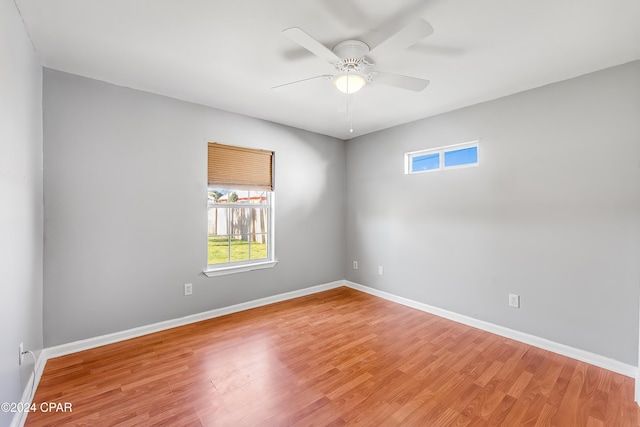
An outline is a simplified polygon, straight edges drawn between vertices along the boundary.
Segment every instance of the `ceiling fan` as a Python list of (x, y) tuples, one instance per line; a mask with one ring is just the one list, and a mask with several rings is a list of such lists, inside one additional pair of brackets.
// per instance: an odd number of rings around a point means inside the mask
[(337, 74), (333, 75), (322, 75), (274, 86), (272, 89), (321, 78), (332, 80), (339, 91), (348, 94), (355, 93), (369, 83), (381, 84), (417, 92), (421, 91), (427, 87), (429, 80), (374, 70), (375, 62), (380, 58), (399, 50), (409, 47), (433, 33), (433, 27), (423, 19), (416, 19), (372, 49), (365, 42), (358, 40), (347, 40), (337, 44), (330, 50), (325, 46), (298, 27), (289, 28), (283, 31), (284, 35), (310, 52), (327, 61), (335, 67)]

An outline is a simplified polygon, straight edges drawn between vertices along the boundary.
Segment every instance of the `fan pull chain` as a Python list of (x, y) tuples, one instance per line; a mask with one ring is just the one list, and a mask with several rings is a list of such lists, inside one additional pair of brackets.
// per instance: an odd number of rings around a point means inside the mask
[(349, 92), (349, 79), (347, 79), (347, 86), (346, 103), (347, 117), (349, 128), (349, 133), (353, 133), (352, 119), (351, 116), (350, 105), (349, 101), (351, 96)]
[(347, 107), (347, 116), (349, 128), (349, 132), (353, 134), (353, 130), (351, 114), (350, 105), (349, 101), (350, 95), (347, 95), (346, 99)]

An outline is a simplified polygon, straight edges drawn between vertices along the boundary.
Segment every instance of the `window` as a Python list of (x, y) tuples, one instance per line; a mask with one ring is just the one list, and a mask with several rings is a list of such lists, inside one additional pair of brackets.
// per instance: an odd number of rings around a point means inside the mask
[(432, 171), (454, 168), (478, 166), (479, 141), (474, 141), (467, 143), (405, 153), (405, 174), (411, 174)]
[(208, 216), (207, 232), (208, 242), (206, 275), (211, 277), (220, 275), (275, 266), (273, 239), (273, 152), (209, 143), (208, 148), (208, 200), (207, 204)]

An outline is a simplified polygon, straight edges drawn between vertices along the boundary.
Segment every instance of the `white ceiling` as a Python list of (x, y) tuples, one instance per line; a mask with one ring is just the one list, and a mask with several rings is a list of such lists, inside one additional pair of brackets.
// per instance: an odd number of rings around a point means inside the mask
[[(640, 59), (640, 0), (292, 0), (16, 0), (43, 66), (230, 111), (345, 139), (617, 65)], [(281, 35), (281, 30), (298, 26), (329, 48), (346, 39), (359, 39), (374, 47), (416, 16), (426, 19), (435, 29), (434, 35), (377, 63), (378, 70), (429, 79), (432, 83), (421, 93), (371, 84), (349, 98), (354, 132), (349, 134), (345, 95), (338, 92), (328, 80), (318, 79), (277, 89), (271, 86), (324, 74), (334, 74), (333, 67)]]

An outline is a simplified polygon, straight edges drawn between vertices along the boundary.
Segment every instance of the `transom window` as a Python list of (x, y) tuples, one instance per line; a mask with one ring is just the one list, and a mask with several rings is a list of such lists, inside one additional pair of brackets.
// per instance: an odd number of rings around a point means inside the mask
[(225, 145), (209, 142), (208, 152), (207, 227), (207, 267), (205, 274), (212, 276), (275, 266), (273, 224), (273, 202), (274, 198), (273, 185), (273, 152)]
[(405, 153), (405, 174), (410, 174), (441, 170), (446, 169), (477, 166), (479, 161), (479, 141), (471, 142)]

